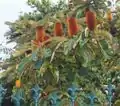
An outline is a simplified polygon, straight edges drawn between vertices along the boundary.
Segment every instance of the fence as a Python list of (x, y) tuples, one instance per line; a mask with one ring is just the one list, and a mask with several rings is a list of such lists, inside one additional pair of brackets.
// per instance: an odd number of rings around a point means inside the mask
[[(101, 105), (95, 105), (96, 102), (99, 98), (92, 92), (86, 94), (85, 98), (89, 100), (89, 104), (82, 103), (80, 98), (78, 94), (82, 92), (84, 90), (81, 88), (79, 88), (74, 85), (73, 85), (69, 88), (68, 89), (66, 93), (62, 94), (62, 96), (66, 96), (65, 98), (60, 96), (60, 94), (63, 92), (57, 91), (52, 92), (48, 95), (45, 95), (47, 94), (42, 92), (44, 92), (42, 88), (41, 88), (37, 85), (36, 85), (30, 90), (31, 92), (32, 103), (28, 105), (24, 105), (27, 106), (104, 106), (106, 105), (99, 104)], [(23, 106), (24, 102), (25, 102), (24, 97), (24, 92), (20, 87), (16, 92), (11, 95), (11, 101), (13, 102), (14, 106)], [(108, 104), (107, 106), (112, 106), (113, 90), (115, 89), (112, 84), (108, 84), (104, 90), (108, 91), (107, 92), (106, 97), (106, 101), (107, 99)], [(8, 89), (4, 89), (4, 88), (1, 83), (0, 88), (0, 106), (2, 106), (2, 102), (6, 93), (6, 90)]]

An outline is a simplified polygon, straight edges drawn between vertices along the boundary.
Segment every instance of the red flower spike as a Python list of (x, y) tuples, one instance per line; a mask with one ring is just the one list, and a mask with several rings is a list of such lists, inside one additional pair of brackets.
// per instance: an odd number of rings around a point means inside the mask
[(95, 13), (89, 10), (89, 11), (86, 12), (86, 23), (89, 29), (89, 30), (93, 31), (95, 29), (96, 25), (96, 17)]
[(69, 37), (73, 37), (71, 36), (76, 35), (79, 30), (79, 27), (78, 27), (76, 18), (72, 17), (68, 17), (67, 20), (68, 29), (68, 33)]
[(36, 29), (36, 40), (42, 42), (44, 41), (44, 38), (46, 34), (44, 29), (43, 26), (38, 26)]
[(54, 27), (54, 35), (57, 36), (62, 36), (63, 34), (63, 28), (61, 23), (59, 22), (57, 22)]

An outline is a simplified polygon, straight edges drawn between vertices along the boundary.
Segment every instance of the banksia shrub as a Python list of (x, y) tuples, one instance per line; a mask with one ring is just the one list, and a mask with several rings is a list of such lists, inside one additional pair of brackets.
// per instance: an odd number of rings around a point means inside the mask
[(21, 81), (20, 80), (16, 80), (15, 84), (16, 86), (16, 88), (20, 88), (21, 86)]
[(57, 36), (62, 36), (63, 34), (63, 28), (61, 23), (60, 22), (56, 22), (54, 28), (54, 35)]
[(68, 29), (68, 33), (69, 37), (73, 37), (71, 36), (76, 35), (79, 30), (79, 29), (76, 18), (72, 17), (68, 17), (67, 20)]
[(86, 12), (86, 23), (89, 29), (89, 30), (93, 31), (95, 29), (96, 25), (96, 17), (95, 13), (89, 10), (89, 11)]
[(36, 40), (42, 42), (44, 41), (44, 38), (46, 34), (45, 33), (44, 27), (42, 26), (38, 26), (36, 29)]

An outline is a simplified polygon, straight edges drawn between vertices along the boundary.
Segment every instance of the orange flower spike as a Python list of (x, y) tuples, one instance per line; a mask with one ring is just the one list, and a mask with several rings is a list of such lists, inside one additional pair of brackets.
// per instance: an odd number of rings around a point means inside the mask
[(78, 34), (76, 33), (80, 30), (79, 29), (76, 18), (72, 17), (68, 17), (67, 20), (68, 29), (68, 33), (69, 37), (71, 37), (76, 34)]
[(44, 41), (44, 38), (46, 34), (44, 29), (43, 26), (38, 26), (36, 29), (36, 40), (42, 42)]
[(93, 31), (95, 29), (96, 25), (96, 17), (95, 13), (89, 10), (89, 11), (86, 12), (86, 23), (89, 29), (89, 30)]
[(20, 88), (21, 86), (21, 81), (20, 80), (16, 80), (15, 84), (16, 86), (16, 88)]
[(113, 17), (112, 18), (112, 14), (110, 10), (107, 12), (107, 17), (108, 21), (112, 21)]
[(63, 34), (63, 28), (61, 23), (60, 22), (56, 22), (54, 28), (54, 35), (57, 36), (62, 36)]

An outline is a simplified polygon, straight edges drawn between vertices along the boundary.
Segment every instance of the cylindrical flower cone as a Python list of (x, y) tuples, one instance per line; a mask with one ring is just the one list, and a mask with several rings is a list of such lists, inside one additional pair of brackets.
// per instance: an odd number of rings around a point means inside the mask
[(89, 11), (86, 12), (86, 23), (89, 29), (89, 30), (93, 31), (95, 29), (96, 25), (96, 17), (95, 13), (89, 10)]
[(62, 36), (63, 34), (63, 28), (61, 23), (60, 22), (56, 22), (54, 28), (54, 35), (57, 36)]
[(42, 42), (44, 41), (44, 38), (46, 34), (45, 33), (44, 27), (43, 26), (40, 26), (36, 27), (36, 40)]
[(79, 30), (79, 29), (76, 18), (72, 17), (68, 17), (67, 19), (68, 31), (68, 36), (71, 37), (74, 35), (76, 35)]

